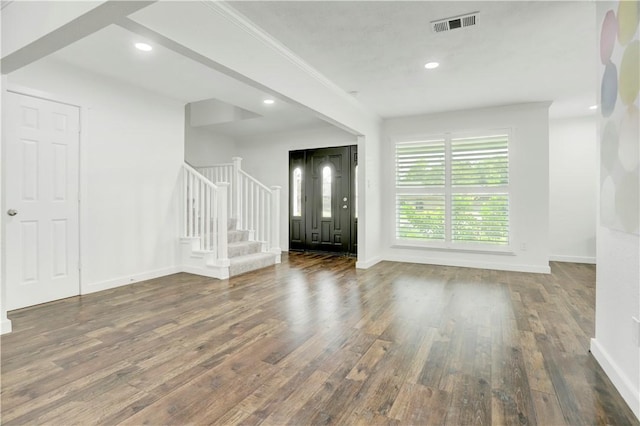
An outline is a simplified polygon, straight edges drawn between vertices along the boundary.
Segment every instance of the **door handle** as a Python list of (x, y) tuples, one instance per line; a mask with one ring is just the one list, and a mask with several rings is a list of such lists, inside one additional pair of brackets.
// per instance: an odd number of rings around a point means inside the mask
[(18, 211), (14, 209), (9, 209), (7, 212), (8, 215), (10, 216), (14, 216), (18, 214)]
[(343, 205), (343, 209), (347, 209), (349, 207), (347, 205)]

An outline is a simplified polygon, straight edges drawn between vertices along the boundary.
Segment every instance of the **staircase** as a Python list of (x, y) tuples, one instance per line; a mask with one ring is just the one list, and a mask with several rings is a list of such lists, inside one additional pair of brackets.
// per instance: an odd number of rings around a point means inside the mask
[(208, 167), (197, 170), (185, 163), (183, 169), (183, 194), (181, 207), (183, 214), (183, 235), (181, 239), (181, 255), (182, 271), (222, 279), (227, 278), (280, 263), (279, 232), (279, 187), (268, 188), (240, 169), (240, 158), (234, 158), (234, 163)]
[(280, 263), (280, 256), (272, 252), (262, 252), (262, 242), (253, 241), (249, 241), (250, 231), (236, 229), (237, 219), (229, 219), (228, 234), (228, 255), (230, 264), (229, 267), (229, 276), (235, 276), (247, 272), (271, 266), (276, 263)]

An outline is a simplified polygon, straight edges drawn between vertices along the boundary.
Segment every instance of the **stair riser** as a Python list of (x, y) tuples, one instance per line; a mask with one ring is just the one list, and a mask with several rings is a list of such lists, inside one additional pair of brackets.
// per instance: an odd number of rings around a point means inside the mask
[(258, 242), (247, 242), (244, 244), (236, 246), (231, 246), (233, 245), (228, 246), (228, 257), (231, 258), (237, 257), (245, 255), (257, 253), (261, 252), (262, 244)]
[(230, 267), (229, 272), (230, 276), (235, 276), (244, 273), (264, 268), (275, 264), (275, 256), (270, 258), (262, 259), (248, 263), (232, 264)]
[(229, 231), (228, 234), (228, 242), (231, 243), (243, 241), (247, 241), (249, 236), (249, 231), (239, 231), (235, 230), (237, 231)]

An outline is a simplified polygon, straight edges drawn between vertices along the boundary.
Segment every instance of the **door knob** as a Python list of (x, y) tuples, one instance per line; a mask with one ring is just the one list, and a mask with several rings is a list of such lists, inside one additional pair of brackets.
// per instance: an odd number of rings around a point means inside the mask
[(18, 211), (14, 209), (9, 209), (7, 212), (7, 213), (9, 216), (13, 216), (17, 215)]
[(347, 209), (348, 208), (347, 205), (343, 205), (343, 209)]

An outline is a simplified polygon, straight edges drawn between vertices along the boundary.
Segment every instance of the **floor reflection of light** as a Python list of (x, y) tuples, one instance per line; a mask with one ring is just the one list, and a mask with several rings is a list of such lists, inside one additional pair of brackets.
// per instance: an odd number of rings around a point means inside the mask
[(362, 306), (364, 302), (357, 281), (353, 281), (349, 283), (349, 288), (347, 289), (348, 297), (343, 301), (344, 305), (348, 308), (349, 316), (356, 319), (356, 321), (360, 320), (362, 316)]
[(336, 322), (339, 303), (339, 298), (337, 286), (334, 276), (330, 273), (326, 272), (320, 272), (317, 277), (316, 284), (318, 292), (317, 305), (318, 321), (329, 327), (335, 320)]
[(290, 324), (293, 325), (302, 321), (310, 312), (309, 285), (306, 279), (306, 275), (302, 272), (298, 271), (292, 271), (292, 278), (288, 280), (287, 303), (287, 318)]

